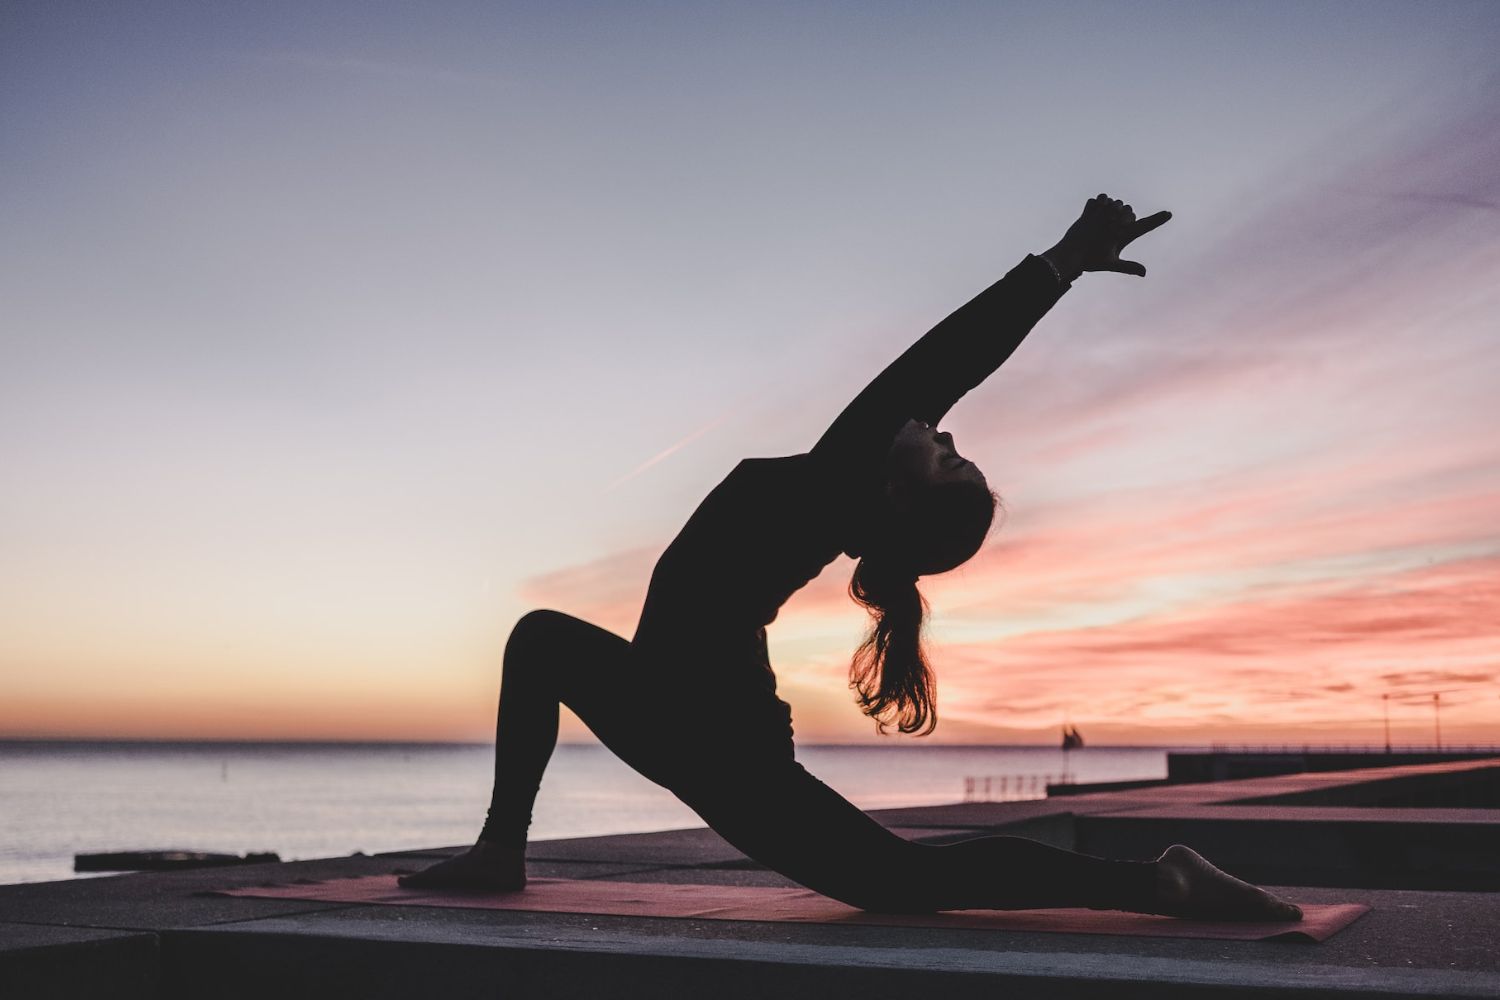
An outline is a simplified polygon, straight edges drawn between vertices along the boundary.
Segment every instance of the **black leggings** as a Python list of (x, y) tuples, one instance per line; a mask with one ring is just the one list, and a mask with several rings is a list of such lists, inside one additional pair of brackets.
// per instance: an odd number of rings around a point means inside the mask
[(1074, 906), (1150, 910), (1156, 873), (1152, 863), (1106, 860), (1015, 837), (989, 836), (941, 846), (916, 844), (890, 832), (809, 773), (787, 752), (751, 750), (745, 732), (712, 717), (692, 724), (715, 706), (699, 704), (685, 710), (672, 687), (635, 656), (628, 640), (579, 619), (553, 611), (535, 611), (520, 619), (506, 646), (497, 722), (495, 785), (482, 840), (524, 847), (535, 797), (557, 737), (560, 704), (568, 705), (609, 749), (642, 775), (674, 792), (728, 842), (754, 860), (818, 892), (865, 910), (921, 912), (971, 908), (1009, 909)]

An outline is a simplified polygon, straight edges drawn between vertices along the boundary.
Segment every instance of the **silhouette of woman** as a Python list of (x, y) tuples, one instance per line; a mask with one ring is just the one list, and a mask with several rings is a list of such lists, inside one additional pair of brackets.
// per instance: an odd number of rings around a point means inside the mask
[(1300, 909), (1222, 872), (1178, 844), (1154, 861), (1107, 860), (1015, 837), (990, 836), (942, 846), (912, 843), (883, 828), (796, 762), (789, 706), (776, 696), (776, 679), (767, 657), (766, 630), (785, 601), (843, 552), (859, 559), (849, 592), (871, 612), (873, 628), (851, 663), (851, 685), (865, 714), (908, 733), (928, 733), (935, 724), (933, 678), (918, 639), (925, 606), (915, 581), (957, 567), (978, 551), (991, 525), (996, 500), (981, 473), (936, 426), (956, 401), (994, 372), (1083, 271), (1108, 271), (1145, 276), (1144, 266), (1118, 257), (1122, 247), (1170, 219), (1168, 211), (1137, 221), (1130, 206), (1101, 193), (1049, 251), (1028, 257), (910, 347), (854, 399), (808, 453), (743, 461), (707, 496), (657, 562), (633, 640), (556, 611), (531, 611), (515, 625), (504, 652), (492, 803), (476, 845), (464, 853), (402, 880), (404, 886), (518, 889), (525, 885), (524, 851), (534, 798), (555, 745), (560, 703), (571, 708), (607, 747), (645, 777), (669, 789), (745, 855), (814, 890), (862, 909), (890, 912), (1076, 906), (1234, 919), (1298, 920)]

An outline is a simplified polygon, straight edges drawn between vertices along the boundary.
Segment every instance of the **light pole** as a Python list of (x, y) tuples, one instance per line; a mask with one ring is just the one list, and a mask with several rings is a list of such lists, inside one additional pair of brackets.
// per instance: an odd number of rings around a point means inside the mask
[(1440, 692), (1434, 692), (1433, 697), (1433, 703), (1435, 719), (1435, 736), (1436, 748), (1440, 751), (1442, 746), (1441, 742), (1440, 719)]
[(1384, 721), (1385, 743), (1385, 753), (1389, 755), (1392, 751), (1390, 736), (1389, 717), (1389, 709), (1388, 705), (1389, 693), (1382, 693), (1382, 698)]

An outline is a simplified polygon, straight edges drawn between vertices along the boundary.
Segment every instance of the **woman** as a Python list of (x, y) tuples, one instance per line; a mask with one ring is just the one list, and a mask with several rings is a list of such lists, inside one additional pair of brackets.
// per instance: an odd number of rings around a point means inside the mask
[(1100, 194), (1051, 250), (1027, 258), (919, 340), (858, 395), (807, 454), (742, 461), (703, 501), (655, 566), (635, 635), (630, 641), (557, 611), (533, 611), (516, 624), (505, 650), (497, 725), (495, 788), (486, 823), (475, 845), (465, 853), (401, 880), (406, 887), (520, 889), (525, 883), (524, 855), (531, 808), (557, 735), (559, 704), (567, 704), (614, 753), (645, 776), (672, 791), (749, 858), (817, 891), (865, 910), (891, 911), (1082, 906), (1225, 919), (1296, 920), (1300, 909), (1216, 869), (1191, 850), (1176, 844), (1154, 862), (1105, 860), (1014, 837), (986, 837), (944, 846), (914, 844), (886, 830), (795, 762), (789, 706), (777, 697), (764, 631), (787, 599), (842, 553), (858, 558), (849, 592), (872, 613), (873, 627), (851, 664), (851, 682), (863, 712), (904, 732), (927, 733), (935, 726), (933, 678), (918, 639), (925, 607), (916, 579), (952, 569), (976, 554), (990, 529), (996, 500), (979, 468), (955, 451), (951, 435), (934, 429), (953, 404), (996, 369), (1083, 271), (1110, 271), (1145, 276), (1144, 266), (1118, 258), (1121, 248), (1170, 219), (1168, 211), (1137, 221), (1130, 206)]

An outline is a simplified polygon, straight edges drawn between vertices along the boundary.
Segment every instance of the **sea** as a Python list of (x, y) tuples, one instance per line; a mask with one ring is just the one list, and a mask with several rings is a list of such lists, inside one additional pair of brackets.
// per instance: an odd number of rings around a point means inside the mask
[[(233, 853), (276, 852), (284, 861), (471, 844), (487, 808), (495, 758), (492, 745), (446, 744), (0, 741), (0, 884), (72, 879), (75, 853), (176, 849)], [(863, 809), (954, 803), (971, 796), (991, 799), (1041, 797), (1047, 780), (1108, 781), (1166, 777), (1166, 747), (1086, 747), (1069, 751), (1036, 746), (923, 746), (799, 745), (796, 757), (807, 769)], [(560, 744), (549, 766), (535, 807), (531, 835), (534, 840), (697, 827), (704, 823), (672, 794), (636, 773), (601, 745)]]

